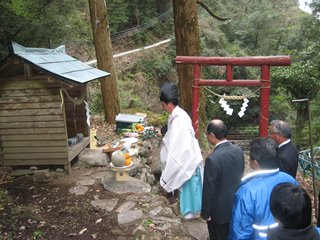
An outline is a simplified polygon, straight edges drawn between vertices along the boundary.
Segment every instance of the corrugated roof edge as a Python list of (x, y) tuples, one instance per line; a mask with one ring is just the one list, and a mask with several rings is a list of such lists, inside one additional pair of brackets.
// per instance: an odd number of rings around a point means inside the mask
[[(60, 54), (64, 54), (75, 60), (84, 64), (86, 63), (84, 63), (66, 54), (66, 50), (64, 45), (62, 45), (54, 49), (38, 48), (27, 48), (14, 42), (12, 42), (10, 53), (18, 57), (39, 69), (63, 81), (69, 82), (74, 82), (80, 84), (84, 84), (90, 81), (105, 77), (110, 75), (110, 73), (90, 66), (91, 65), (87, 65), (90, 69), (90, 71), (96, 71), (97, 73), (97, 78), (83, 79), (79, 81), (73, 79), (67, 78), (53, 71), (50, 71), (31, 61), (25, 58), (23, 55), (35, 54), (35, 55), (39, 54), (50, 55)], [(103, 74), (100, 73), (103, 72)]]
[(62, 45), (54, 49), (40, 48), (35, 48), (25, 47), (21, 45), (14, 42), (12, 42), (12, 52), (13, 54), (24, 53), (30, 53), (37, 54), (35, 53), (48, 54), (55, 54), (59, 53), (66, 54), (66, 50), (65, 45)]

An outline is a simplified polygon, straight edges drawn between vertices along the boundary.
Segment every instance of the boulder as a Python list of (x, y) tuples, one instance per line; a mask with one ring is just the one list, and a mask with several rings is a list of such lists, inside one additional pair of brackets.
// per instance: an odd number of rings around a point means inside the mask
[(108, 154), (103, 153), (101, 149), (92, 149), (86, 148), (79, 154), (78, 159), (78, 166), (81, 167), (85, 167), (102, 166), (106, 166), (110, 162), (110, 158), (106, 155)]

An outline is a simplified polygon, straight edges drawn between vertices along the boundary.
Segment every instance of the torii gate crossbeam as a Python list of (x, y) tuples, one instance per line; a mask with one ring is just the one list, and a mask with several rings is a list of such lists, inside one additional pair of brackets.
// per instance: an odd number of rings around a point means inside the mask
[[(189, 56), (176, 56), (176, 63), (181, 64), (192, 64), (194, 77), (192, 89), (192, 122), (196, 137), (198, 138), (199, 120), (200, 86), (221, 86), (252, 87), (260, 87), (260, 108), (259, 131), (259, 137), (268, 137), (269, 100), (270, 90), (270, 66), (290, 66), (291, 61), (289, 56), (268, 56), (246, 57), (211, 57)], [(261, 80), (233, 79), (233, 66), (254, 66), (261, 67)], [(226, 66), (226, 79), (201, 79), (201, 65), (205, 65)]]

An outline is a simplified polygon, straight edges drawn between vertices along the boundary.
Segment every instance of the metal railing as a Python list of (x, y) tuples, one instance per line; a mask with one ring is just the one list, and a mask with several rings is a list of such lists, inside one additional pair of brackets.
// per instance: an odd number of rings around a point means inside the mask
[[(299, 171), (301, 171), (305, 174), (309, 176), (312, 176), (312, 162), (310, 149), (308, 149), (299, 152)], [(320, 162), (316, 160), (319, 160), (320, 158), (320, 147), (315, 147), (313, 148), (314, 158), (314, 165), (315, 177), (318, 179), (320, 179)]]

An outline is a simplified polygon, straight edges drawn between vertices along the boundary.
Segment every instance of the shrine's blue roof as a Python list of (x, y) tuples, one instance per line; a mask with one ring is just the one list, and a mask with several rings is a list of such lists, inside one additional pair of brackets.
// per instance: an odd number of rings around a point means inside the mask
[(111, 75), (108, 72), (97, 69), (86, 64), (66, 54), (65, 46), (63, 45), (58, 47), (54, 49), (38, 48), (29, 48), (25, 47), (13, 42), (12, 47), (13, 54), (17, 55), (28, 62), (45, 71), (54, 75), (62, 80), (73, 81), (79, 83), (86, 83), (92, 80)]

